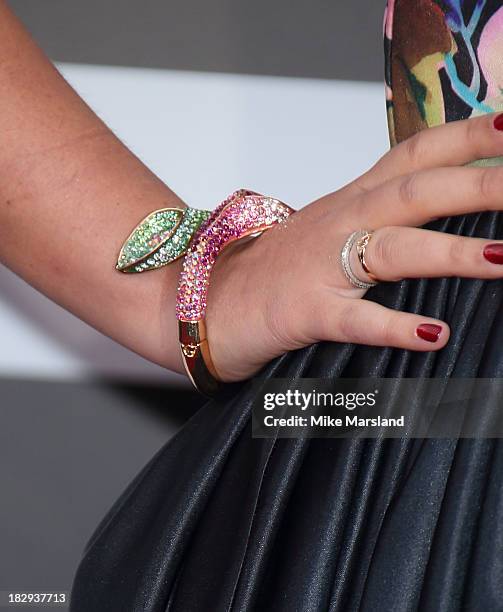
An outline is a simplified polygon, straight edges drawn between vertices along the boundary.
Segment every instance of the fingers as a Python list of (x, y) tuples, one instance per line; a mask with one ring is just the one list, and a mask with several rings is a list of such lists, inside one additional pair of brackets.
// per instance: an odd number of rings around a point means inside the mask
[(376, 228), (391, 225), (406, 225), (419, 226), (437, 218), (489, 210), (501, 210), (503, 206), (503, 167), (458, 167), (454, 168), (436, 168), (406, 175), (387, 181), (370, 192), (361, 195), (352, 202), (355, 219), (364, 227)]
[(495, 119), (500, 115), (496, 113), (468, 119), (451, 122), (424, 130), (396, 146), (380, 159), (376, 165), (353, 183), (358, 187), (364, 189), (372, 189), (386, 180), (406, 174), (436, 167), (461, 166), (480, 159), (503, 156), (503, 130), (496, 128)]
[[(404, 227), (385, 227), (374, 232), (365, 250), (365, 262), (372, 273), (381, 280), (394, 281), (406, 278), (448, 277), (453, 276), (471, 278), (496, 279), (503, 277), (503, 243), (475, 238), (469, 238), (420, 229)], [(366, 275), (358, 261), (353, 266), (354, 272), (364, 280)]]
[(376, 346), (391, 347), (420, 351), (431, 351), (443, 348), (449, 339), (450, 330), (447, 324), (438, 320), (413, 314), (393, 310), (369, 301), (338, 297), (333, 302), (329, 299), (325, 300), (320, 317), (311, 320), (312, 328), (309, 333), (319, 340), (328, 340)]

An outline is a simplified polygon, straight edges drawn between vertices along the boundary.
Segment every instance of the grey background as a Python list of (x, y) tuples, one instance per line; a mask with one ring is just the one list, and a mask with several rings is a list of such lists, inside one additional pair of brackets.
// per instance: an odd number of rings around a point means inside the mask
[[(165, 387), (137, 387), (101, 381), (80, 384), (0, 379), (0, 589), (46, 589), (68, 590), (83, 548), (99, 520), (135, 474), (175, 432), (203, 401), (196, 394)], [(382, 81), (382, 55), (381, 26), (384, 1), (364, 0), (353, 3), (334, 0), (254, 0), (169, 0), (11, 0), (11, 4), (52, 59), (62, 61), (178, 69), (361, 80)]]
[(50, 56), (56, 60), (86, 63), (156, 67), (177, 69), (378, 81), (382, 80), (382, 38), (381, 27), (385, 0), (359, 0), (352, 2), (335, 0), (10, 0), (12, 6)]
[(201, 397), (193, 392), (150, 386), (129, 386), (107, 382), (81, 383), (46, 382), (2, 379), (0, 383), (0, 590), (69, 590), (85, 544), (106, 511), (145, 463), (154, 455), (202, 403)]

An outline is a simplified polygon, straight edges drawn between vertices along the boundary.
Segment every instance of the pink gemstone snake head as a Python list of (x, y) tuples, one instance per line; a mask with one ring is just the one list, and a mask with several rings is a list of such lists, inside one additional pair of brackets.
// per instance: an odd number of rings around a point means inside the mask
[(235, 192), (220, 204), (194, 237), (191, 245), (185, 257), (178, 287), (176, 310), (177, 318), (181, 321), (197, 321), (204, 318), (210, 274), (217, 257), (224, 247), (232, 242), (253, 234), (262, 232), (285, 220), (294, 212), (292, 208), (276, 199), (264, 196), (248, 190), (240, 190)]

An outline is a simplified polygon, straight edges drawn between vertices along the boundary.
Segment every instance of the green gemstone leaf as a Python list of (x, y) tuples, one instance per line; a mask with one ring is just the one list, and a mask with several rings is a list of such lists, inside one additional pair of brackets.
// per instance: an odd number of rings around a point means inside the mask
[(121, 271), (125, 271), (129, 268), (150, 257), (173, 236), (181, 222), (183, 215), (183, 210), (171, 208), (156, 210), (150, 214), (139, 223), (122, 246), (117, 263), (117, 269)]
[[(156, 269), (169, 264), (185, 254), (194, 234), (205, 220), (211, 216), (211, 211), (196, 209), (188, 207), (183, 209), (164, 209), (156, 211), (143, 220), (132, 233), (122, 248), (117, 269), (124, 273), (139, 273)], [(140, 246), (145, 244), (145, 237), (152, 228), (148, 223), (150, 217), (159, 213), (164, 213), (173, 211), (181, 213), (181, 218), (171, 234), (167, 233), (163, 241), (161, 236), (154, 236), (155, 241), (143, 249)], [(156, 231), (163, 228), (158, 227), (162, 220), (156, 219), (154, 223)], [(145, 223), (148, 228), (143, 227)], [(134, 233), (138, 231), (138, 236)], [(127, 244), (131, 241), (131, 245)]]

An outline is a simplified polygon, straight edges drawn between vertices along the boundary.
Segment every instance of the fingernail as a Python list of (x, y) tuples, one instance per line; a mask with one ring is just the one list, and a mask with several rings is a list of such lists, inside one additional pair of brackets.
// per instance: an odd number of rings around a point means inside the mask
[(416, 332), (417, 336), (422, 339), (426, 341), (434, 343), (438, 341), (442, 328), (440, 325), (434, 324), (422, 324), (417, 327)]
[(485, 259), (492, 263), (502, 265), (503, 263), (503, 244), (490, 244), (485, 247), (483, 251), (483, 255)]
[(503, 113), (501, 114), (500, 114), (494, 119), (494, 123), (493, 124), (496, 130), (503, 131)]

